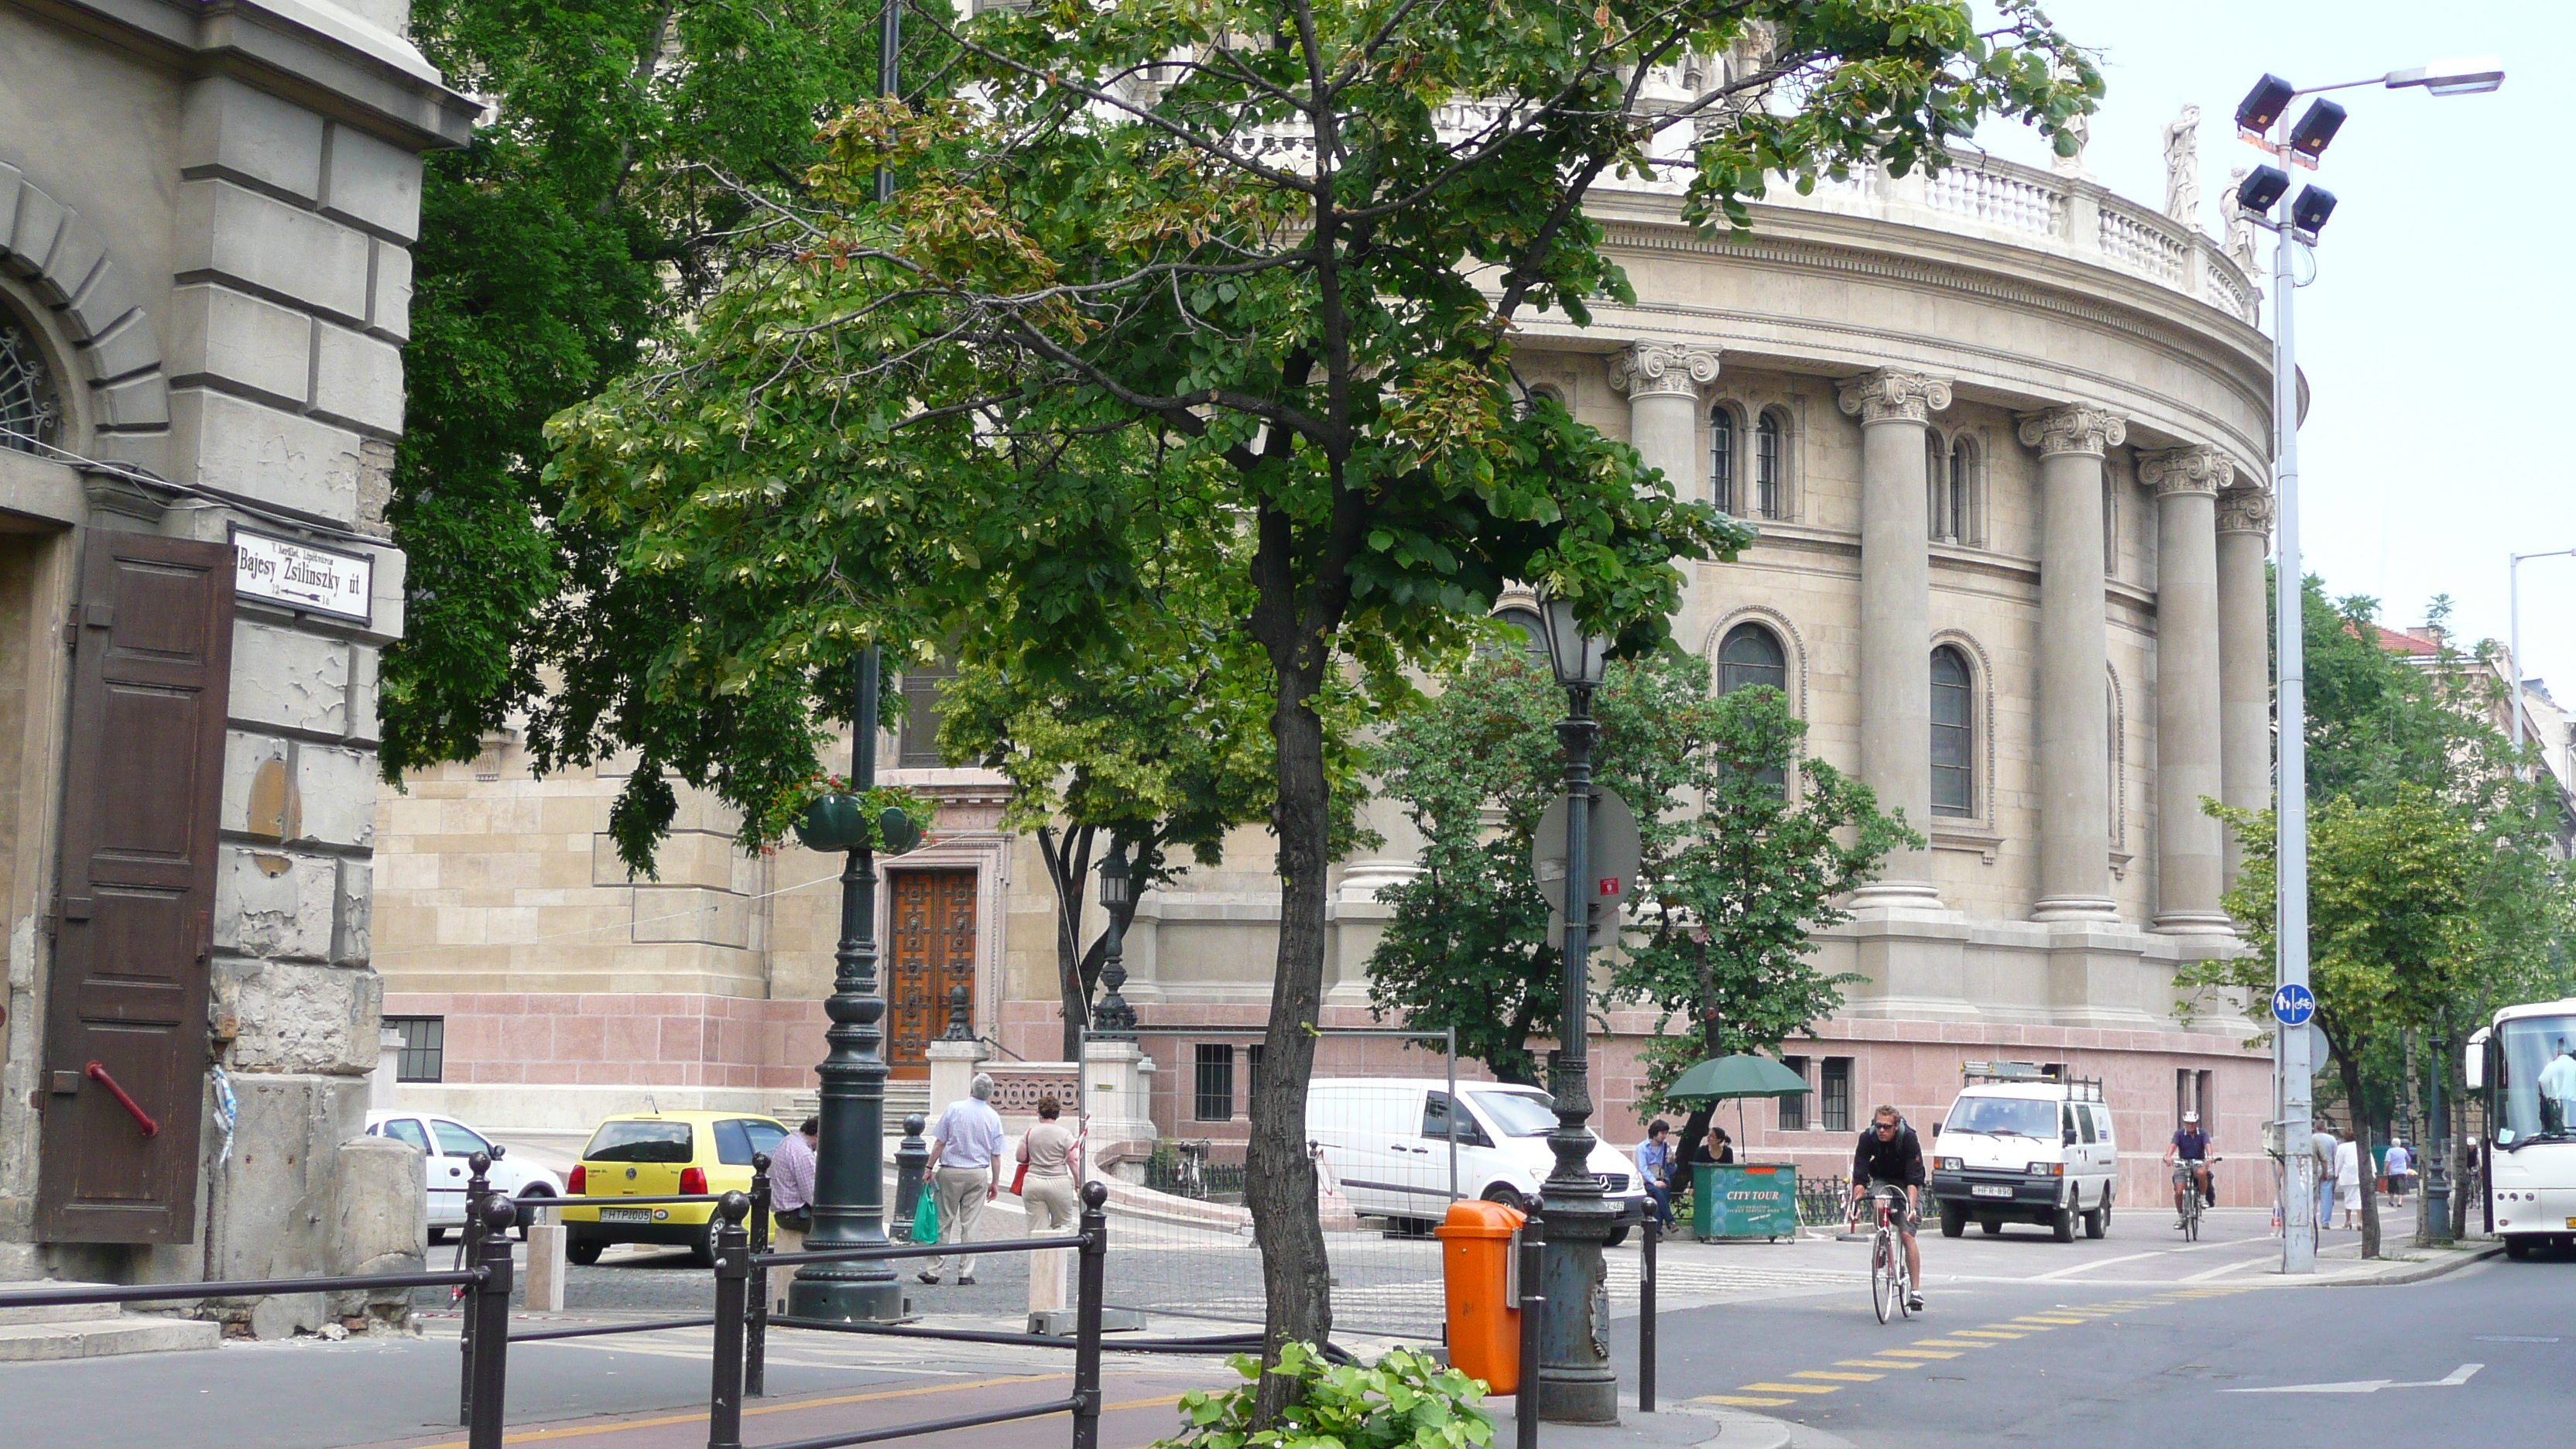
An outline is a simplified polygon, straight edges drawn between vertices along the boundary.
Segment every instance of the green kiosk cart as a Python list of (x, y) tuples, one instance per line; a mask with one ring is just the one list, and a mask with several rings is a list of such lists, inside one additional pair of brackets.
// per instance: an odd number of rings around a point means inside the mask
[[(1798, 1232), (1797, 1175), (1794, 1163), (1694, 1163), (1692, 1232), (1699, 1241), (1794, 1238)], [(1748, 1097), (1774, 1098), (1805, 1094), (1809, 1089), (1803, 1078), (1774, 1060), (1756, 1055), (1741, 1054), (1699, 1062), (1684, 1073), (1665, 1094), (1669, 1099), (1694, 1102), (1733, 1099), (1739, 1103), (1739, 1142), (1745, 1135), (1741, 1102)]]

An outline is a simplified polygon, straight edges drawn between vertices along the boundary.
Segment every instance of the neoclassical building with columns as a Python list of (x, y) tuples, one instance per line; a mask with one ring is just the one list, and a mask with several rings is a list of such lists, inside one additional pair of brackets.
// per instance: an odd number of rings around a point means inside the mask
[[(2265, 594), (2272, 375), (2252, 287), (2218, 241), (2075, 175), (1965, 155), (1939, 178), (1870, 176), (1757, 205), (1750, 237), (1708, 236), (1682, 224), (1678, 188), (1649, 182), (1596, 193), (1592, 209), (1638, 300), (1599, 306), (1588, 329), (1540, 318), (1518, 333), (1521, 380), (1637, 450), (1678, 488), (1756, 523), (1761, 538), (1738, 562), (1695, 564), (1674, 636), (1713, 659), (1718, 687), (1777, 684), (1808, 727), (1808, 747), (1901, 808), (1928, 844), (1895, 857), (1816, 947), (1823, 968), (1856, 976), (1839, 1013), (1784, 1049), (1814, 1094), (1749, 1116), (1750, 1152), (1829, 1170), (1875, 1102), (1934, 1120), (1970, 1059), (2025, 1059), (2104, 1079), (2121, 1133), (2128, 1202), (2152, 1199), (2163, 1141), (2183, 1109), (2202, 1110), (2229, 1156), (2255, 1156), (2269, 1072), (2235, 1003), (2178, 1008), (2172, 974), (2186, 959), (2244, 949), (2220, 904), (2234, 853), (2202, 800), (2261, 806), (2271, 793)], [(582, 1116), (659, 1084), (660, 1098), (791, 1100), (821, 1056), (835, 863), (794, 853), (746, 863), (719, 848), (731, 824), (696, 805), (660, 882), (628, 882), (603, 835), (616, 778), (532, 780), (506, 734), (478, 765), (426, 773), (379, 812), (376, 947), (390, 1014), (441, 1033), (440, 1077), (405, 1090), (465, 1109)], [(1000, 833), (998, 779), (941, 767), (928, 748), (936, 681), (909, 679), (914, 722), (883, 742), (895, 778), (950, 801), (936, 845), (887, 865), (884, 914), (898, 1079), (916, 1075), (959, 987), (975, 1033), (1001, 1063), (1060, 1056), (1053, 905), (1033, 844)], [(1127, 999), (1149, 1024), (1205, 1027), (1206, 1039), (1157, 1039), (1153, 1114), (1166, 1135), (1239, 1139), (1276, 936), (1278, 890), (1267, 836), (1247, 829), (1223, 860), (1146, 899), (1126, 943)], [(1384, 849), (1337, 866), (1326, 1021), (1367, 1024), (1365, 962), (1388, 913), (1376, 892), (1413, 870), (1416, 839), (1399, 809), (1370, 806)], [(1597, 1091), (1614, 1141), (1639, 1134), (1635, 1045), (1659, 1023), (1614, 1003)], [(2221, 1177), (2229, 1201), (2261, 1201), (2267, 1187)]]

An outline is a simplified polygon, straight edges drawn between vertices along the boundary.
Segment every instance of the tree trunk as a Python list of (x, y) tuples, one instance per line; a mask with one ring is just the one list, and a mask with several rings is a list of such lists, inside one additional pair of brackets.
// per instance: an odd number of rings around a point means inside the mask
[(1081, 971), (1077, 951), (1079, 917), (1086, 892), (1084, 885), (1095, 828), (1079, 826), (1059, 840), (1051, 827), (1041, 826), (1037, 833), (1042, 856), (1056, 897), (1056, 940), (1062, 1027), (1061, 1043), (1064, 1061), (1079, 1061), (1081, 1054), (1081, 1032), (1089, 1021), (1088, 984)]
[[(1316, 1173), (1305, 1142), (1305, 1102), (1313, 1065), (1325, 949), (1329, 792), (1322, 721), (1307, 703), (1320, 670), (1279, 668), (1279, 694), (1271, 722), (1276, 743), (1278, 868), (1283, 886), (1273, 992), (1260, 1077), (1251, 1105), (1245, 1193), (1260, 1247), (1267, 1308), (1264, 1362), (1274, 1363), (1284, 1342), (1323, 1343), (1332, 1327), (1327, 1256), (1317, 1211)], [(1253, 1419), (1257, 1426), (1273, 1425), (1299, 1395), (1294, 1381), (1266, 1373), (1259, 1381)]]
[(2345, 1090), (2357, 1157), (2361, 1211), (2361, 1256), (2366, 1260), (2380, 1257), (2380, 1226), (2374, 1180), (2370, 1129), (2367, 1120), (2357, 1055), (2343, 1049), (2338, 1038), (2333, 1052)]

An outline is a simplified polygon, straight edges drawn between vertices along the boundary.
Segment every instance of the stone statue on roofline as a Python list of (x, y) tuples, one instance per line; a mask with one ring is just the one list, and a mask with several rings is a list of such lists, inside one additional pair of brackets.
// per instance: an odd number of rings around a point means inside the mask
[(2225, 252), (2249, 277), (2257, 273), (2253, 234), (2255, 225), (2243, 212), (2236, 199), (2244, 180), (2250, 173), (2250, 167), (2239, 166), (2232, 169), (2226, 194), (2222, 204), (2227, 223)]
[(2165, 214), (2193, 230), (2200, 229), (2197, 132), (2201, 113), (2197, 105), (2186, 105), (2178, 117), (2164, 129), (2164, 151), (2166, 174)]

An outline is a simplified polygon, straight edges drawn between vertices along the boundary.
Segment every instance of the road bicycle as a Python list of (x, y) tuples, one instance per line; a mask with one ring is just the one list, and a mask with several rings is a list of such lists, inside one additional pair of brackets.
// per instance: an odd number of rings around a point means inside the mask
[[(2199, 1182), (2193, 1177), (2191, 1160), (2177, 1160), (2173, 1165), (2172, 1183), (2181, 1199), (2178, 1226), (2188, 1243), (2199, 1239), (2205, 1203)], [(2202, 1165), (2213, 1171), (2220, 1159), (2212, 1156)]]
[(1875, 1226), (1872, 1234), (1871, 1267), (1872, 1303), (1879, 1323), (1885, 1324), (1892, 1316), (1911, 1317), (1914, 1287), (1896, 1215), (1907, 1211), (1902, 1191), (1880, 1187), (1870, 1194), (1875, 1201)]

